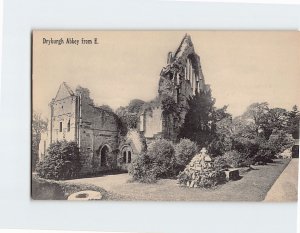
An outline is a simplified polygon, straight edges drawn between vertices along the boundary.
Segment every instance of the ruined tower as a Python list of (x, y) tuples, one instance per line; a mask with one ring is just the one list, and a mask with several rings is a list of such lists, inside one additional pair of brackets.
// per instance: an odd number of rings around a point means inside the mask
[[(206, 86), (200, 62), (200, 57), (195, 51), (190, 35), (186, 34), (182, 40), (178, 48), (173, 52), (169, 52), (167, 56), (167, 64), (161, 71), (160, 75), (158, 93), (158, 103), (151, 108), (146, 110), (141, 114), (140, 121), (140, 131), (144, 133), (145, 137), (151, 140), (158, 137), (169, 139), (176, 142), (180, 127), (181, 127), (184, 122), (185, 116), (189, 109), (188, 100), (197, 93), (202, 92), (206, 92), (210, 90), (209, 84)], [(171, 110), (166, 109), (170, 104)]]

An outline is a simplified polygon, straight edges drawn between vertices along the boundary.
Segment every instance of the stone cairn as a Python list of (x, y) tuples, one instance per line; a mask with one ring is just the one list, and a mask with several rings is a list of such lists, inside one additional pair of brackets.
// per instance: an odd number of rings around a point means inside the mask
[(200, 153), (195, 155), (188, 165), (187, 165), (182, 174), (185, 178), (181, 179), (179, 178), (179, 184), (182, 186), (186, 186), (191, 188), (195, 188), (199, 187), (198, 184), (204, 174), (209, 173), (213, 170), (212, 160), (210, 156), (208, 155), (207, 151), (204, 147), (200, 152)]

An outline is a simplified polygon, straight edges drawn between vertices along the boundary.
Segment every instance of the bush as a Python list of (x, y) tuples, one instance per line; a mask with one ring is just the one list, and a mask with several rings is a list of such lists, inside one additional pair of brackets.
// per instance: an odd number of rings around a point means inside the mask
[(247, 166), (251, 165), (253, 163), (253, 159), (242, 154), (237, 151), (233, 150), (233, 151), (226, 152), (222, 157), (226, 162), (226, 164), (230, 167), (235, 168)]
[(63, 179), (68, 179), (77, 177), (79, 172), (81, 168), (79, 149), (76, 142), (58, 141), (59, 142), (52, 143), (47, 150), (47, 154), (44, 159), (37, 164), (36, 170), (38, 175), (43, 178), (48, 179), (52, 179), (56, 180)]
[(135, 159), (131, 164), (129, 167), (129, 175), (131, 175), (133, 180), (135, 180), (144, 183), (154, 183), (157, 181), (158, 177), (158, 172), (155, 168), (153, 161), (146, 153), (143, 153)]
[(143, 153), (135, 159), (132, 163), (129, 168), (129, 174), (132, 176), (133, 180), (146, 183), (151, 183), (155, 182), (160, 178), (166, 178), (174, 176), (175, 172), (176, 161), (175, 156), (175, 152), (172, 142), (162, 139), (155, 141), (151, 143), (147, 152)]
[(218, 156), (214, 159), (213, 164), (214, 162), (214, 167), (219, 170), (226, 169), (228, 169), (230, 166), (224, 157), (225, 156)]
[(255, 156), (253, 158), (253, 162), (254, 164), (258, 164), (262, 165), (273, 162), (273, 160), (275, 157), (275, 151), (274, 149), (267, 140), (263, 139), (259, 140), (258, 141), (259, 145), (259, 149)]
[(164, 178), (171, 177), (175, 175), (176, 160), (175, 156), (175, 152), (173, 144), (169, 141), (164, 139), (160, 139), (155, 141), (150, 144), (148, 149), (147, 154), (153, 162), (155, 169), (157, 172), (159, 178)]
[(183, 170), (184, 168), (191, 160), (197, 152), (198, 149), (196, 143), (195, 143), (188, 139), (181, 139), (179, 143), (175, 145), (175, 153), (176, 163), (178, 167), (177, 169), (179, 170)]
[(282, 152), (287, 149), (292, 147), (294, 145), (294, 141), (293, 137), (282, 130), (277, 130), (273, 131), (269, 138), (268, 143), (269, 147), (272, 148), (272, 153), (273, 151), (274, 155)]
[(251, 139), (244, 137), (235, 137), (233, 143), (233, 150), (235, 150), (241, 154), (244, 158), (249, 158), (254, 157), (259, 150), (259, 143), (256, 138), (251, 138)]
[(220, 137), (214, 138), (208, 146), (208, 150), (209, 154), (210, 154), (215, 157), (223, 155), (226, 151), (230, 151), (232, 148), (232, 140), (229, 136), (227, 137)]

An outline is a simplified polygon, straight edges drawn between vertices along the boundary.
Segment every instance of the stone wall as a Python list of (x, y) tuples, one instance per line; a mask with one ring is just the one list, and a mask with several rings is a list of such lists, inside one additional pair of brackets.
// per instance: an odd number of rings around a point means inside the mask
[[(133, 129), (130, 129), (127, 134), (122, 140), (120, 143), (119, 149), (120, 153), (118, 155), (117, 164), (120, 169), (123, 170), (127, 171), (131, 161), (135, 160), (143, 151), (146, 151), (147, 146), (145, 137), (137, 130)], [(128, 160), (129, 154), (130, 152), (130, 163)]]
[(162, 119), (163, 121), (162, 114), (162, 109), (159, 107), (155, 107), (150, 110), (145, 111), (144, 116), (144, 128), (143, 126), (144, 132), (144, 136), (147, 138), (154, 138), (155, 136), (156, 135), (162, 133)]
[[(50, 114), (49, 118), (48, 131), (42, 135), (42, 138), (39, 147), (39, 155), (41, 160), (45, 154), (45, 152), (51, 143), (62, 140), (73, 141), (77, 142), (80, 149), (82, 164), (82, 168), (81, 173), (84, 174), (92, 173), (100, 171), (114, 169), (117, 165), (117, 157), (119, 146), (119, 133), (117, 116), (113, 113), (103, 109), (94, 106), (93, 100), (89, 97), (89, 93), (88, 89), (80, 88), (75, 93), (64, 83), (62, 83), (55, 98), (50, 102)], [(106, 160), (101, 160), (102, 151), (105, 155)]]
[(50, 119), (52, 119), (52, 124), (49, 125), (50, 131), (52, 128), (52, 135), (50, 135), (51, 139), (49, 139), (53, 142), (62, 140), (73, 141), (71, 140), (76, 141), (76, 136), (75, 138), (76, 132), (76, 96), (70, 96), (63, 99), (55, 101), (50, 104), (50, 108), (52, 108), (52, 116), (50, 116)]
[[(79, 143), (83, 166), (82, 173), (91, 173), (116, 168), (117, 164), (117, 160), (119, 137), (117, 118), (115, 114), (106, 110), (94, 106), (88, 101), (82, 98), (81, 105), (81, 117), (79, 135)], [(106, 161), (104, 165), (102, 160), (101, 162), (102, 151), (104, 147), (108, 147), (108, 152), (106, 156)]]

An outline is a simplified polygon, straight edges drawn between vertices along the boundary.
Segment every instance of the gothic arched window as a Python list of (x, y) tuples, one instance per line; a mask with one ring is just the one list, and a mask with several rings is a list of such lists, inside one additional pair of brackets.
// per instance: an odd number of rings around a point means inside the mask
[(123, 146), (122, 153), (122, 160), (124, 164), (128, 164), (131, 163), (132, 157), (132, 148), (129, 146), (125, 146), (124, 148)]

